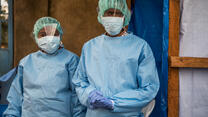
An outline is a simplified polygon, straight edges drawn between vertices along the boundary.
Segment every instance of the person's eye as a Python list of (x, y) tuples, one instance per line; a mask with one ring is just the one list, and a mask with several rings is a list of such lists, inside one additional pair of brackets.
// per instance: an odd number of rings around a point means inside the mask
[(113, 14), (113, 12), (108, 12), (107, 14), (108, 16), (112, 16)]
[(41, 37), (45, 37), (46, 35), (46, 33), (43, 33), (43, 32), (38, 35)]
[(59, 32), (57, 30), (55, 33), (55, 36), (59, 36)]
[(110, 11), (110, 15), (113, 15), (115, 13), (111, 12)]
[(42, 37), (46, 36), (46, 34), (44, 33), (42, 33), (41, 36)]

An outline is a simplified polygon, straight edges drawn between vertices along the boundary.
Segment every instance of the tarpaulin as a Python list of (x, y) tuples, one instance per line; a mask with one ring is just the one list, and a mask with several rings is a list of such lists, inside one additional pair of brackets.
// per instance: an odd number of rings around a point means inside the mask
[(0, 117), (4, 116), (3, 115), (4, 110), (5, 111), (8, 106), (9, 105), (6, 105), (0, 104)]
[(169, 1), (167, 0), (135, 0), (133, 4), (133, 1), (131, 6), (132, 12), (132, 16), (131, 21), (129, 27), (129, 31), (142, 38), (148, 42), (152, 49), (156, 60), (156, 63), (160, 80), (160, 89), (157, 96), (156, 97), (156, 105), (151, 116), (152, 117), (167, 117), (167, 98), (168, 78), (168, 42), (169, 22)]
[[(208, 58), (208, 32), (208, 11), (207, 13), (208, 7), (208, 0), (180, 0), (181, 6), (180, 11), (181, 9), (180, 34), (180, 56), (187, 57), (199, 57)], [(180, 117), (208, 117), (208, 69), (183, 68), (182, 67), (179, 71), (180, 89), (179, 97), (180, 103), (180, 108), (179, 114), (180, 112)]]

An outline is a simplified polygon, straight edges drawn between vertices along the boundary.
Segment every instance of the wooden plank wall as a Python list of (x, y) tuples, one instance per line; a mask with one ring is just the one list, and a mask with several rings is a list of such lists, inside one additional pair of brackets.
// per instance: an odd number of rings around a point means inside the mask
[(49, 15), (48, 14), (48, 1), (46, 0), (14, 0), (14, 66), (16, 66), (22, 58), (28, 54), (37, 50), (38, 50), (37, 45), (36, 45), (32, 35), (33, 27), (36, 20), (41, 17)]
[(62, 27), (64, 32), (63, 39), (64, 47), (80, 56), (82, 45), (87, 41), (95, 37), (104, 33), (104, 29), (102, 25), (97, 21), (97, 11), (96, 11), (98, 0), (14, 0), (14, 65), (16, 66), (22, 58), (30, 53), (37, 51), (38, 49), (37, 45), (34, 40), (32, 35), (33, 27), (37, 19), (44, 16), (50, 16), (55, 18), (60, 21)]

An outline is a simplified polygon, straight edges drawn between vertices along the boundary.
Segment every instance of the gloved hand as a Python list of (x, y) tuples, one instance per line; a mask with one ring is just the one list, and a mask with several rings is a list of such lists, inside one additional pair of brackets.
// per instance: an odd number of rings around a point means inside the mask
[(96, 108), (92, 105), (94, 104), (96, 100), (100, 100), (102, 97), (103, 99), (103, 97), (102, 93), (96, 90), (95, 90), (91, 92), (90, 93), (88, 97), (88, 100), (89, 106), (91, 109), (95, 109)]
[(103, 97), (102, 93), (96, 90), (95, 90), (91, 92), (90, 93), (88, 99), (89, 104), (95, 103), (96, 100), (100, 100), (102, 97), (103, 99)]
[(109, 110), (113, 110), (113, 101), (104, 97), (102, 99), (94, 101), (96, 102), (92, 104), (95, 108), (104, 108)]
[(91, 109), (102, 108), (109, 109), (107, 110), (112, 110), (113, 108), (113, 101), (104, 97), (101, 92), (100, 92), (96, 90), (93, 91), (89, 94), (88, 101)]

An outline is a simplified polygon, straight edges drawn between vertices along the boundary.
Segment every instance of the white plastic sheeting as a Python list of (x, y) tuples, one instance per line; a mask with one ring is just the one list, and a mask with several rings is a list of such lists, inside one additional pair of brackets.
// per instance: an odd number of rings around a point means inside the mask
[[(180, 41), (180, 56), (193, 57), (204, 57), (208, 58), (208, 0), (181, 0), (181, 20)], [(208, 117), (208, 69), (191, 69), (186, 68), (188, 69), (180, 69), (179, 75), (180, 81), (180, 117)]]

